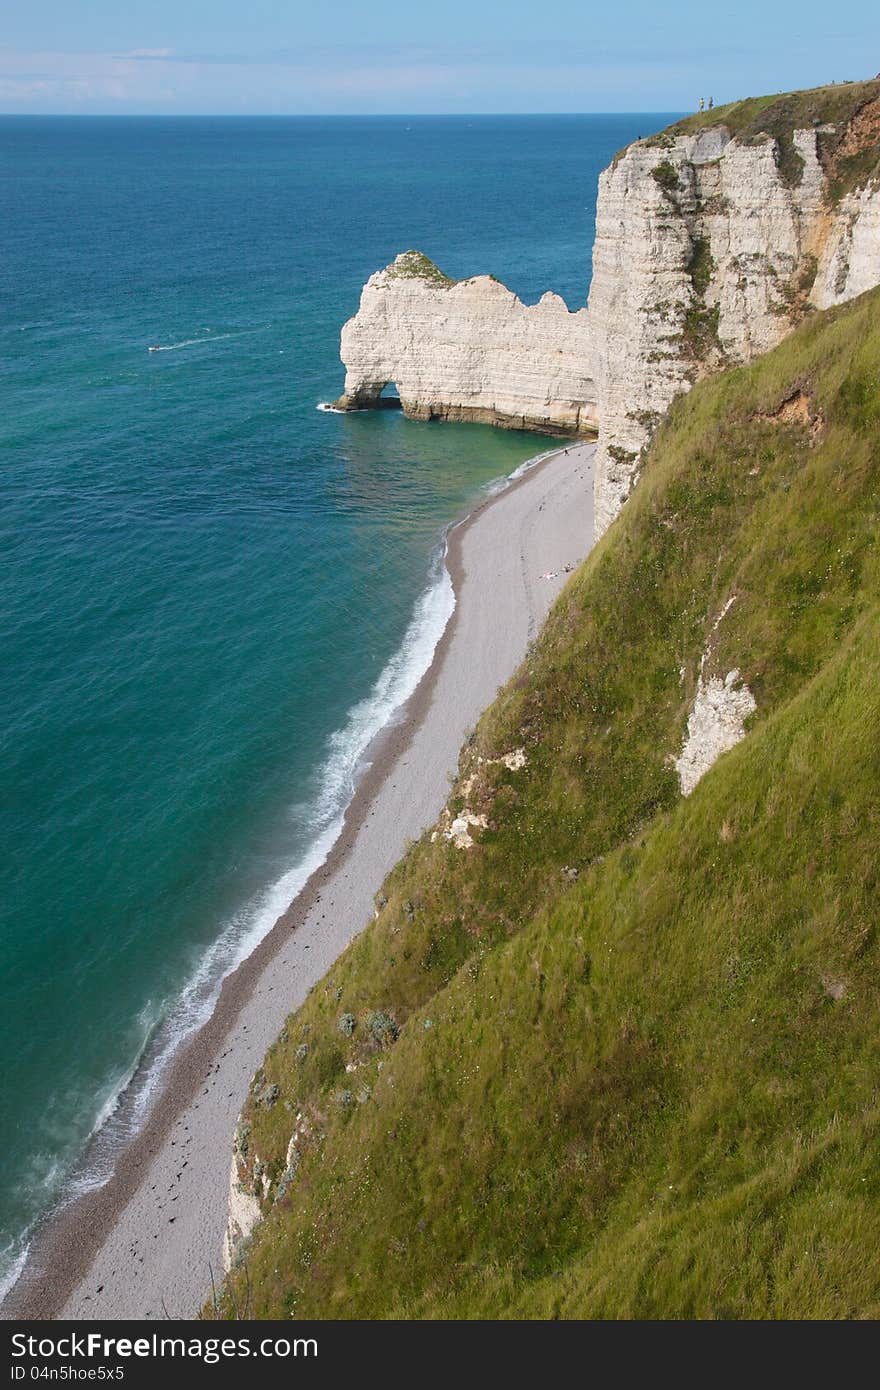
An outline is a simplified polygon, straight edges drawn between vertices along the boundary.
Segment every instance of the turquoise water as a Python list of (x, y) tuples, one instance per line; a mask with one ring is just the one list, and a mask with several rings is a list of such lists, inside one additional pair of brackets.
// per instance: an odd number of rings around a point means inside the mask
[(135, 1126), (164, 1056), (204, 1014), (223, 972), (262, 934), (332, 838), (365, 745), (424, 668), (449, 604), (438, 564), (444, 527), (547, 441), (478, 427), (414, 424), (392, 413), (341, 417), (315, 409), (342, 389), (337, 334), (368, 274), (411, 245), (425, 250), (454, 277), (490, 269), (530, 302), (551, 287), (576, 306), (586, 299), (597, 173), (616, 149), (662, 118), (620, 117), (322, 120), (0, 119), (0, 329), (3, 597), (0, 627), (2, 653), (0, 975), (0, 1245), (9, 1269), (35, 1220), (63, 1191), (86, 1141), (134, 1075), (124, 1125)]

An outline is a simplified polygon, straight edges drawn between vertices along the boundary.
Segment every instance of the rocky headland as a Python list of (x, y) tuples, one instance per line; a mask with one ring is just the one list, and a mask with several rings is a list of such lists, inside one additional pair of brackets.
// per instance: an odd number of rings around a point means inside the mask
[(672, 401), (708, 373), (750, 360), (774, 347), (811, 312), (850, 300), (880, 281), (880, 79), (769, 98), (751, 99), (693, 117), (627, 147), (600, 176), (591, 287), (587, 307), (573, 312), (552, 292), (529, 307), (489, 274), (453, 282), (420, 252), (406, 252), (365, 284), (359, 309), (342, 329), (341, 354), (346, 370), (343, 410), (381, 406), (388, 383), (396, 384), (402, 408), (411, 418), (471, 420), (560, 434), (598, 433), (595, 485), (595, 528), (600, 535), (616, 517), (638, 476), (645, 448)]

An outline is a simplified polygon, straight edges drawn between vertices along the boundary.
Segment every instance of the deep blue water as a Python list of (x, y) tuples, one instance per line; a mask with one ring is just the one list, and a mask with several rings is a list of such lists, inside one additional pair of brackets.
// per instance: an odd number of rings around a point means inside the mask
[(270, 922), (332, 833), (364, 744), (421, 670), (444, 615), (436, 560), (445, 524), (466, 513), (488, 484), (546, 446), (546, 441), (477, 427), (413, 424), (392, 413), (342, 417), (315, 410), (342, 389), (337, 334), (367, 276), (408, 246), (425, 250), (452, 277), (492, 271), (529, 302), (551, 287), (577, 307), (587, 298), (597, 175), (618, 147), (665, 122), (665, 117), (354, 118), (350, 119), (0, 119), (0, 543), (2, 547), (0, 803), (0, 1078), (0, 1250), (14, 1258), (32, 1222), (60, 1192), (90, 1133), (145, 1054), (149, 1061), (202, 1014), (218, 975)]

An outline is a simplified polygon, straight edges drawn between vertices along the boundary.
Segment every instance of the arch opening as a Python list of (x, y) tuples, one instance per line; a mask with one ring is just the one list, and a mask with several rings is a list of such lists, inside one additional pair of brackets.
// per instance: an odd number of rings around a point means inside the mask
[(392, 381), (387, 381), (379, 392), (374, 402), (374, 407), (379, 409), (400, 410), (402, 405), (398, 389), (396, 383)]

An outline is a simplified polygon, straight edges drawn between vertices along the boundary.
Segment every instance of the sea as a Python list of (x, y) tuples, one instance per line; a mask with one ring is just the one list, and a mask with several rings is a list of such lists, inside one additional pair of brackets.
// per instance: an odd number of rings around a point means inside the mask
[(84, 1163), (89, 1138), (115, 1120), (119, 1144), (140, 1125), (174, 1050), (209, 1013), (224, 975), (254, 947), (330, 848), (372, 738), (397, 712), (427, 667), (454, 602), (442, 559), (446, 529), (548, 442), (482, 426), (412, 423), (393, 411), (345, 415), (319, 409), (343, 389), (338, 334), (368, 276), (406, 248), (420, 248), (453, 278), (491, 271), (529, 303), (551, 288), (579, 308), (588, 294), (598, 173), (623, 144), (666, 123), (666, 115), (429, 118), (0, 118), (0, 954), (0, 1291), (17, 1275), (36, 1223), (58, 1204), (109, 1176), (114, 1144)]

